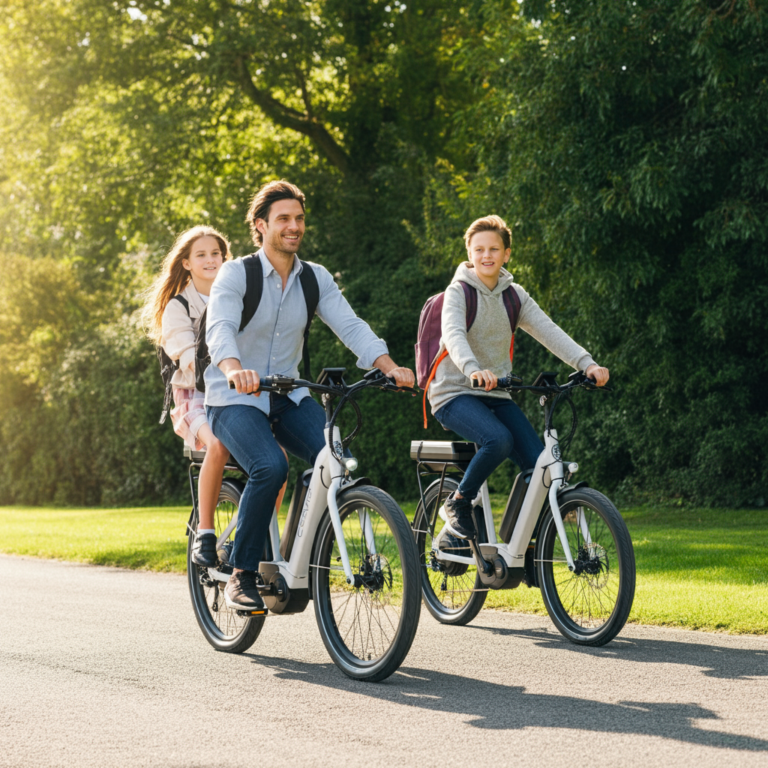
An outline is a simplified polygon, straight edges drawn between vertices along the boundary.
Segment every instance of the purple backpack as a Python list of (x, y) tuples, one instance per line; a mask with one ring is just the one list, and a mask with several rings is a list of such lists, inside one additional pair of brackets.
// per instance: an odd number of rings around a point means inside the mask
[[(415, 347), (417, 385), (424, 391), (424, 400), (426, 409), (426, 392), (440, 362), (447, 354), (447, 350), (437, 359), (442, 336), (441, 317), (444, 300), (444, 291), (429, 298), (424, 305), (420, 317), (417, 340)], [(503, 291), (502, 296), (513, 334), (510, 349), (510, 360), (512, 360), (514, 349), (514, 337), (520, 306), (520, 301), (516, 291), (511, 286)], [(465, 294), (467, 331), (473, 326), (477, 313), (477, 290), (466, 282), (460, 281)]]

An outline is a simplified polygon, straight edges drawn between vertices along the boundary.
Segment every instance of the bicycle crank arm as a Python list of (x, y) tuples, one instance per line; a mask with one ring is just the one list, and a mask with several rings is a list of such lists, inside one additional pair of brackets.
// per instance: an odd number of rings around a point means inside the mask
[(276, 587), (275, 585), (270, 583), (271, 584), (261, 584), (257, 585), (257, 590), (261, 596), (274, 596), (279, 599), (286, 595), (284, 590)]
[[(508, 585), (509, 569), (503, 557), (493, 545), (485, 545), (479, 546), (474, 538), (468, 542), (474, 555), (478, 570), (478, 575), (483, 586), (490, 589), (500, 589), (515, 585)], [(486, 555), (491, 558), (491, 562), (486, 559)]]
[(477, 544), (476, 538), (468, 539), (468, 543), (475, 559), (478, 569), (481, 574), (481, 579), (483, 574), (490, 576), (494, 573), (494, 565), (485, 559)]

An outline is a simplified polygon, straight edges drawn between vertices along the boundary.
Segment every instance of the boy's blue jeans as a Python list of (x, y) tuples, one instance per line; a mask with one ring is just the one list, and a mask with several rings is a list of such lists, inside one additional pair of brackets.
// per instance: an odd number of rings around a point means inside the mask
[(476, 443), (479, 447), (460, 484), (459, 491), (462, 497), (474, 499), (483, 483), (506, 458), (510, 458), (523, 470), (533, 468), (543, 448), (541, 441), (532, 426), (518, 406), (510, 400), (476, 395), (459, 395), (440, 408), (434, 415), (442, 425), (465, 439)]
[(279, 491), (287, 477), (288, 463), (280, 447), (312, 465), (325, 444), (324, 429), (326, 420), (323, 408), (310, 397), (303, 398), (298, 405), (285, 396), (271, 393), (269, 417), (257, 408), (241, 405), (219, 406), (206, 406), (208, 421), (214, 434), (225, 446), (248, 475), (248, 481), (240, 501), (232, 564), (236, 568), (255, 572), (262, 559), (270, 523)]

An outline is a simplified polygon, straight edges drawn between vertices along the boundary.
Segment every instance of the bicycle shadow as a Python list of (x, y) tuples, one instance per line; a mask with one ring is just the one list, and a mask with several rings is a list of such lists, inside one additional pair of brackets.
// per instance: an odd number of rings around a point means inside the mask
[(532, 641), (540, 647), (551, 647), (576, 653), (599, 657), (614, 658), (640, 663), (670, 663), (702, 668), (703, 674), (712, 678), (735, 680), (768, 675), (768, 638), (764, 650), (729, 648), (710, 644), (688, 643), (683, 641), (622, 637), (616, 638), (607, 645), (599, 648), (574, 645), (557, 633), (541, 629), (516, 629), (479, 626), (475, 625), (467, 628), (507, 637), (516, 637)]
[(697, 704), (665, 703), (628, 701), (608, 703), (575, 696), (529, 693), (522, 686), (504, 685), (441, 672), (405, 667), (381, 684), (356, 682), (347, 678), (331, 663), (315, 664), (288, 659), (246, 654), (255, 663), (274, 670), (276, 677), (348, 692), (423, 710), (471, 717), (467, 724), (475, 728), (497, 730), (519, 730), (530, 727), (562, 728), (609, 734), (637, 734), (662, 737), (700, 746), (755, 751), (768, 751), (768, 740), (723, 732), (696, 728), (694, 720), (719, 720), (718, 714)]

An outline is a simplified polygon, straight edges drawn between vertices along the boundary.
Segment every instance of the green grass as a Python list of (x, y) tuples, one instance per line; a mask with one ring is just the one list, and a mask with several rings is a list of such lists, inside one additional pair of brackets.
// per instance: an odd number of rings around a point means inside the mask
[[(692, 510), (655, 507), (623, 510), (635, 547), (638, 576), (635, 600), (630, 622), (737, 633), (768, 634), (768, 510)], [(190, 507), (109, 509), (0, 508), (0, 552), (105, 565), (183, 573), (186, 565), (186, 538), (183, 534)], [(539, 592), (522, 586), (516, 590), (490, 593), (485, 606), (506, 610), (534, 613), (545, 613)], [(499, 516), (505, 499), (493, 497), (494, 512)], [(415, 503), (402, 505), (411, 519)]]

